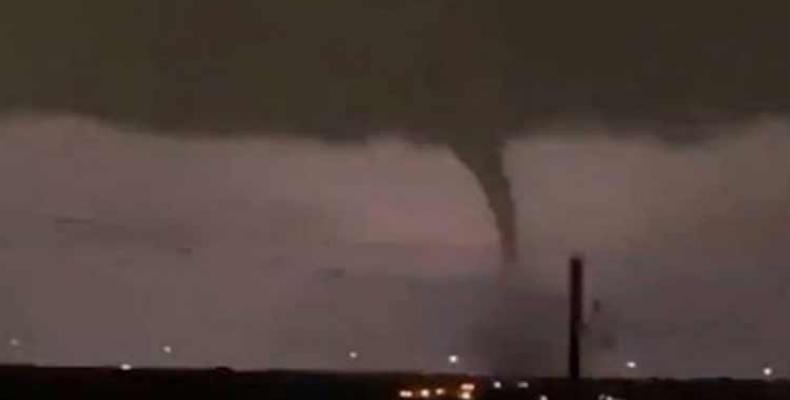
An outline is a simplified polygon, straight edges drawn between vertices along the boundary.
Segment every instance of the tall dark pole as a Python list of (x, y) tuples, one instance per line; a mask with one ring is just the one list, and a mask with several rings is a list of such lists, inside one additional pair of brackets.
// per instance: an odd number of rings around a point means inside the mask
[(583, 262), (581, 256), (573, 256), (570, 261), (570, 325), (568, 362), (569, 374), (569, 378), (573, 380), (579, 380), (581, 377), (581, 348), (580, 344), (582, 324), (583, 306)]

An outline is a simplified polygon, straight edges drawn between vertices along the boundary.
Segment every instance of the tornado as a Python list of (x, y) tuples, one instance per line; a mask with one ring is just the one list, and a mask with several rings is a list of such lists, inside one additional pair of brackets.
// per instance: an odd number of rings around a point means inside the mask
[(498, 236), (501, 254), (501, 262), (504, 273), (508, 273), (516, 267), (518, 259), (515, 216), (516, 212), (511, 190), (511, 183), (505, 171), (504, 154), (505, 141), (500, 138), (476, 136), (473, 140), (451, 142), (450, 147), (457, 158), (474, 176), (486, 199), (489, 209), (493, 215)]

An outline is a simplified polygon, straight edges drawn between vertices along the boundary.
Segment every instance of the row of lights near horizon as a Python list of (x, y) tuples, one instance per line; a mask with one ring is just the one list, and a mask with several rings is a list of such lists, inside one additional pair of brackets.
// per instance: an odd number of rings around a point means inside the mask
[[(416, 390), (405, 389), (399, 390), (398, 397), (402, 399), (407, 399), (418, 398), (427, 399), (434, 396), (439, 397), (444, 397), (448, 395), (447, 389), (441, 387), (433, 389), (429, 388), (424, 388)], [(470, 400), (474, 398), (474, 392), (476, 388), (474, 383), (462, 383), (459, 387), (456, 396), (458, 399), (465, 400)]]
[[(448, 395), (448, 391), (444, 388), (439, 387), (434, 389), (424, 388), (416, 390), (405, 389), (399, 390), (399, 397), (403, 399), (419, 398), (444, 397)], [(466, 400), (473, 400), (476, 387), (475, 383), (468, 382), (460, 384), (455, 396), (459, 399)], [(528, 382), (524, 381), (518, 381), (516, 385), (517, 388), (524, 390), (529, 388)], [(492, 384), (493, 389), (500, 390), (504, 387), (502, 381), (494, 380)], [(545, 400), (549, 400), (545, 395), (539, 398)]]
[[(773, 368), (769, 367), (764, 367), (762, 371), (765, 377), (769, 378), (773, 376), (774, 372)], [(525, 389), (529, 388), (529, 383), (525, 381), (520, 381), (515, 385), (521, 389)], [(492, 387), (497, 390), (502, 389), (503, 385), (501, 381), (495, 380), (492, 383)], [(161, 348), (164, 354), (172, 354), (173, 350), (171, 346), (166, 345)], [(13, 347), (17, 347), (22, 344), (16, 339), (11, 339), (8, 344)], [(637, 364), (633, 361), (626, 362), (626, 367), (630, 369), (637, 369)], [(353, 359), (357, 359), (360, 355), (355, 351), (351, 351), (349, 354), (349, 358)], [(123, 370), (131, 370), (132, 368), (130, 364), (124, 363), (119, 367)], [(458, 360), (457, 356), (454, 355), (449, 357), (451, 364), (456, 364)], [(440, 388), (436, 391), (436, 395), (443, 395), (445, 390)], [(430, 393), (423, 390), (421, 394), (428, 394), (425, 396), (420, 397), (430, 397)], [(471, 390), (473, 390), (475, 386), (471, 386)]]
[[(22, 347), (22, 342), (19, 338), (13, 337), (8, 340), (8, 346), (14, 348), (18, 348)], [(456, 365), (460, 363), (461, 359), (457, 354), (452, 354), (447, 357), (447, 362), (451, 365)], [(762, 375), (767, 378), (771, 378), (775, 373), (774, 368), (767, 366), (762, 368)], [(165, 354), (169, 355), (173, 354), (174, 348), (168, 344), (161, 347), (161, 351)], [(626, 368), (632, 370), (636, 370), (638, 367), (637, 361), (630, 360), (625, 363)], [(355, 350), (352, 350), (347, 353), (350, 360), (357, 360), (360, 356), (359, 352)], [(496, 389), (501, 388), (502, 383), (498, 381), (494, 381), (492, 386)], [(127, 370), (132, 368), (129, 364), (122, 364), (121, 369)], [(522, 384), (528, 387), (527, 382), (518, 382), (520, 388)]]

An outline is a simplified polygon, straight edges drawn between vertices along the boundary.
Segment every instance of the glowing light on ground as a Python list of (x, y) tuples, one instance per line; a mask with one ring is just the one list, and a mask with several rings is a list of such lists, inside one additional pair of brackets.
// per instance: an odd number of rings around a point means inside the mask
[(348, 353), (348, 357), (351, 359), (357, 359), (359, 356), (358, 352), (354, 351), (351, 351)]
[(132, 366), (130, 364), (126, 363), (120, 365), (120, 369), (124, 371), (128, 371), (132, 369)]
[(399, 397), (402, 398), (412, 398), (414, 397), (414, 393), (410, 390), (401, 390), (399, 393)]
[(167, 354), (171, 354), (173, 351), (172, 347), (168, 345), (166, 345), (162, 347), (162, 351)]
[(492, 384), (493, 388), (496, 389), (501, 389), (502, 387), (502, 383), (499, 381), (494, 381)]
[(629, 361), (626, 363), (626, 367), (630, 369), (634, 369), (637, 368), (637, 363), (634, 361)]
[(457, 355), (452, 355), (448, 356), (448, 362), (451, 364), (457, 364), (460, 360), (459, 356)]
[(460, 399), (472, 399), (473, 397), (473, 393), (476, 387), (474, 383), (466, 382), (468, 383), (462, 383), (460, 386), (460, 391), (458, 395), (459, 400)]
[(428, 389), (422, 389), (420, 392), (420, 397), (423, 398), (430, 398), (431, 394), (431, 391)]
[(600, 400), (626, 400), (624, 399), (618, 398), (607, 394), (600, 394), (597, 399)]
[(529, 383), (525, 381), (520, 381), (517, 383), (517, 387), (521, 389), (525, 389), (529, 388)]
[(774, 373), (773, 368), (769, 367), (765, 367), (764, 369), (763, 367), (763, 375), (767, 377), (771, 377)]

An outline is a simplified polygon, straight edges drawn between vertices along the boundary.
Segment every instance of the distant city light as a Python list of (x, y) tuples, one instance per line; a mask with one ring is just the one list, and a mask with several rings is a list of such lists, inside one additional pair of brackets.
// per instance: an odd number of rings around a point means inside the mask
[(423, 398), (430, 398), (431, 394), (431, 391), (428, 389), (422, 389), (420, 392), (420, 397)]
[(627, 368), (632, 369), (638, 368), (637, 367), (637, 363), (634, 361), (628, 361), (626, 364)]
[(448, 362), (451, 364), (457, 364), (459, 361), (460, 360), (458, 355), (453, 355), (455, 354), (448, 356)]
[(463, 400), (470, 400), (473, 398), (471, 393), (469, 392), (463, 391), (465, 392), (461, 392), (458, 397)]
[(19, 339), (15, 338), (11, 338), (8, 343), (12, 347), (17, 347), (21, 346), (21, 342)]
[(501, 389), (502, 387), (502, 383), (499, 381), (494, 381), (492, 384), (495, 389)]
[(529, 388), (529, 383), (525, 381), (520, 381), (517, 383), (517, 387), (521, 389), (525, 389)]
[(466, 392), (470, 392), (475, 390), (475, 386), (474, 383), (464, 383), (460, 385), (461, 390)]
[(171, 354), (173, 351), (172, 347), (168, 345), (166, 345), (162, 347), (162, 351), (167, 354)]
[(541, 400), (547, 400), (549, 399), (548, 396), (544, 395), (540, 395), (539, 398)]
[(410, 390), (400, 390), (399, 395), (400, 398), (412, 398), (414, 397), (414, 393)]
[(132, 369), (132, 366), (130, 364), (126, 363), (120, 365), (120, 369), (124, 371), (128, 371)]
[(446, 394), (446, 390), (443, 388), (436, 388), (435, 390), (435, 394), (438, 396), (444, 396)]
[(763, 370), (763, 375), (767, 377), (768, 377), (772, 376), (774, 372), (772, 368), (770, 367), (765, 367)]
[(357, 359), (359, 355), (358, 352), (354, 351), (351, 351), (348, 353), (348, 357), (351, 359)]

